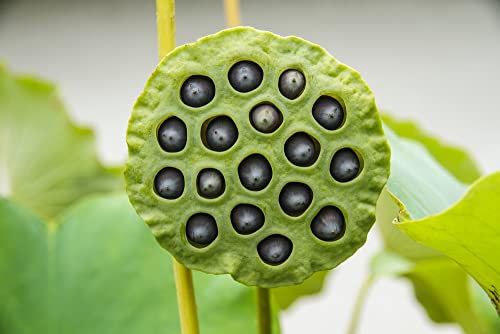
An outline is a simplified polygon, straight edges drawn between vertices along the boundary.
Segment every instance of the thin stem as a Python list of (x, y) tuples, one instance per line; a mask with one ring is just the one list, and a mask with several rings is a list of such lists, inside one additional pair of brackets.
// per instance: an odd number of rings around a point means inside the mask
[(176, 39), (175, 38), (175, 0), (156, 0), (157, 29), (159, 58), (160, 60), (169, 52), (175, 48)]
[(224, 0), (224, 6), (227, 25), (229, 28), (234, 27), (241, 25), (240, 12), (240, 7), (239, 0)]
[(258, 326), (258, 334), (271, 334), (271, 319), (270, 298), (269, 289), (265, 288), (258, 287), (256, 288), (257, 296), (257, 304)]
[(173, 261), (174, 273), (176, 285), (178, 307), (181, 325), (182, 334), (198, 334), (199, 332), (195, 296), (191, 270), (190, 270), (178, 262), (174, 259)]
[[(176, 286), (177, 298), (178, 307), (182, 334), (199, 334), (199, 329), (194, 289), (191, 270), (181, 264), (174, 259), (173, 262), (173, 267)], [(157, 27), (159, 58), (160, 60), (168, 53), (175, 48), (175, 0), (156, 0)]]
[(354, 307), (353, 311), (351, 314), (351, 319), (347, 333), (350, 334), (356, 334), (361, 316), (362, 310), (367, 297), (368, 293), (374, 282), (376, 278), (372, 275), (369, 275), (365, 280), (359, 290)]

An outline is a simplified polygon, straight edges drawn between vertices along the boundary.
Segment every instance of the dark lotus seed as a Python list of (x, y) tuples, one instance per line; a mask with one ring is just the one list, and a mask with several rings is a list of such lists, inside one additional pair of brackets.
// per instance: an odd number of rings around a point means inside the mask
[(186, 146), (187, 136), (187, 131), (185, 123), (177, 117), (171, 117), (164, 121), (160, 127), (158, 133), (158, 138), (160, 146), (167, 152), (178, 152), (182, 150)]
[(154, 186), (157, 193), (160, 196), (167, 199), (175, 199), (181, 196), (183, 192), (184, 188), (184, 178), (182, 173), (178, 169), (170, 167), (168, 167), (161, 170), (156, 176), (154, 182)]
[(305, 87), (305, 78), (303, 74), (298, 70), (290, 69), (282, 73), (279, 79), (279, 89), (282, 95), (291, 100), (295, 99), (300, 96), (303, 91)]
[(327, 96), (321, 96), (315, 103), (313, 106), (313, 111), (312, 111), (314, 119), (324, 128), (330, 130), (334, 130), (339, 128), (342, 124), (344, 120), (344, 111), (342, 105), (335, 99), (331, 97)]
[(210, 199), (216, 198), (222, 195), (225, 189), (225, 181), (223, 176), (221, 172), (215, 169), (203, 169), (199, 174), (197, 180), (197, 185), (198, 193), (203, 197)]
[(257, 88), (261, 83), (263, 79), (263, 72), (260, 66), (253, 62), (249, 61), (241, 61), (232, 66), (229, 72), (229, 81), (232, 87), (236, 90), (240, 92), (248, 92), (253, 90)]
[(298, 216), (305, 212), (310, 205), (312, 201), (313, 196), (312, 191), (309, 186), (302, 183), (293, 182), (286, 184), (281, 191), (279, 197), (279, 202), (281, 207), (285, 213), (291, 216)]
[(187, 79), (183, 84), (181, 90), (181, 98), (183, 102), (187, 105), (191, 107), (200, 107), (205, 105), (209, 103), (214, 98), (215, 94), (215, 86), (212, 80), (208, 77), (199, 75), (195, 75)]
[(288, 259), (293, 249), (293, 245), (291, 241), (287, 238), (281, 235), (271, 235), (265, 239), (260, 242), (257, 247), (259, 255), (264, 262), (270, 265), (278, 265), (282, 263)]
[(232, 210), (231, 215), (231, 222), (233, 227), (238, 233), (246, 235), (250, 234), (255, 232), (263, 226), (265, 218), (262, 210), (257, 207), (253, 205), (247, 204), (239, 204)]
[(211, 215), (204, 213), (199, 213), (190, 217), (186, 225), (186, 235), (188, 239), (194, 246), (199, 247), (206, 247), (215, 240), (218, 235), (218, 230), (217, 225), (215, 219)]
[(225, 116), (220, 116), (211, 120), (208, 125), (206, 131), (206, 141), (208, 148), (219, 152), (224, 151), (228, 149), (233, 146), (236, 141), (238, 137), (238, 130), (234, 122), (229, 117)]
[(253, 154), (244, 159), (240, 164), (238, 168), (238, 172), (239, 176), (241, 182), (244, 187), (250, 190), (256, 191), (264, 189), (268, 185), (271, 180), (272, 176), (272, 170), (271, 166), (267, 160), (262, 155), (258, 154)]
[(288, 160), (294, 164), (298, 166), (304, 167), (312, 165), (317, 159), (319, 153), (313, 140), (310, 136), (302, 132), (293, 135), (286, 141), (285, 146), (285, 154)]
[(277, 108), (272, 105), (268, 104), (264, 104), (256, 106), (251, 112), (250, 119), (252, 124), (254, 128), (261, 132), (265, 133), (269, 133), (273, 132), (281, 125), (282, 121), (282, 116), (280, 112)]
[(359, 174), (360, 166), (360, 162), (358, 157), (355, 152), (351, 149), (347, 148), (343, 148), (335, 153), (332, 159), (330, 167), (330, 173), (335, 180), (339, 182), (347, 182), (352, 180)]
[(326, 241), (334, 241), (340, 239), (344, 235), (345, 229), (345, 221), (344, 217), (342, 213), (338, 208), (332, 206), (328, 206), (321, 209), (320, 211), (313, 220), (311, 224), (311, 229), (314, 235), (321, 240)]

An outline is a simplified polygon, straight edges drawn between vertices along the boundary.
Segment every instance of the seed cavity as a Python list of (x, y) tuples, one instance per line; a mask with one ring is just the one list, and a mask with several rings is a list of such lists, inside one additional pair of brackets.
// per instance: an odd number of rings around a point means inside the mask
[(228, 75), (229, 81), (232, 87), (236, 90), (244, 93), (249, 92), (259, 87), (262, 82), (263, 78), (263, 71), (261, 67), (255, 63), (250, 61), (240, 61), (231, 67)]
[(266, 264), (273, 265), (277, 265), (281, 264), (287, 260), (292, 253), (293, 245), (290, 239), (282, 235), (276, 234), (268, 237), (263, 240), (259, 243), (257, 247), (258, 253), (260, 257)]
[(345, 113), (343, 108), (341, 104), (335, 99), (329, 96), (321, 96), (313, 105), (312, 113), (315, 120), (324, 128), (328, 130), (335, 130), (340, 128), (344, 122), (345, 117)]
[(279, 197), (279, 203), (283, 211), (290, 216), (297, 217), (304, 213), (310, 205), (313, 198), (313, 194), (311, 189), (308, 185), (301, 183), (297, 182), (293, 182), (285, 185), (281, 191)]
[(252, 154), (243, 160), (238, 167), (238, 173), (241, 184), (246, 188), (250, 190), (257, 191), (264, 189), (270, 182), (272, 177), (272, 170), (271, 166), (265, 157), (259, 154)]
[(232, 225), (235, 230), (240, 234), (246, 235), (251, 234), (255, 232), (261, 228), (264, 224), (265, 218), (264, 214), (261, 209), (253, 205), (247, 204), (238, 204), (231, 212), (230, 216)]
[(318, 142), (310, 136), (303, 132), (293, 134), (286, 142), (284, 147), (285, 153), (288, 160), (295, 165), (302, 167), (312, 166), (317, 159), (319, 155), (320, 150), (320, 146)]
[(310, 225), (312, 233), (319, 239), (325, 241), (335, 241), (339, 239), (344, 235), (346, 226), (344, 216), (338, 208), (334, 206), (328, 206), (321, 209), (320, 211), (315, 217)]
[(177, 198), (181, 196), (184, 190), (184, 177), (181, 171), (175, 168), (171, 167), (167, 167), (158, 172), (154, 180), (154, 188), (157, 194), (163, 198), (172, 200)]
[(178, 152), (184, 149), (186, 145), (187, 137), (187, 129), (185, 124), (182, 120), (177, 117), (170, 117), (162, 123), (158, 131), (158, 140), (160, 145), (164, 151), (169, 152)]
[(352, 149), (348, 148), (342, 148), (335, 153), (332, 159), (330, 167), (330, 173), (333, 178), (337, 181), (343, 183), (348, 182), (356, 178), (359, 174), (361, 169), (361, 165), (360, 160), (358, 156)]
[(283, 118), (281, 113), (274, 105), (267, 103), (261, 104), (252, 109), (250, 116), (250, 120), (253, 127), (257, 130), (263, 133), (271, 133), (278, 129), (283, 122)]
[(303, 73), (297, 70), (293, 69), (289, 69), (282, 73), (279, 79), (279, 89), (282, 95), (291, 100), (293, 100), (297, 98), (301, 95), (304, 90), (306, 83), (305, 77), (304, 77)]
[(198, 174), (197, 181), (197, 190), (200, 196), (208, 199), (212, 199), (216, 198), (220, 196), (224, 193), (225, 189), (225, 181), (224, 177), (222, 173), (216, 169), (208, 168), (209, 169), (204, 169)]
[(213, 242), (217, 238), (218, 234), (218, 230), (216, 222), (213, 216), (206, 213), (197, 213), (189, 218), (186, 224), (186, 235), (189, 242), (194, 246), (198, 248), (202, 248), (207, 246)]
[(237, 140), (239, 135), (238, 130), (235, 124), (231, 118), (227, 116), (218, 116), (207, 121), (205, 125), (202, 128), (202, 132), (201, 134), (203, 143), (210, 149), (214, 151), (221, 152), (227, 150), (234, 145)]
[(191, 107), (197, 108), (205, 105), (212, 101), (215, 95), (215, 86), (213, 80), (206, 76), (195, 75), (188, 78), (183, 84), (181, 88), (181, 99), (183, 103)]

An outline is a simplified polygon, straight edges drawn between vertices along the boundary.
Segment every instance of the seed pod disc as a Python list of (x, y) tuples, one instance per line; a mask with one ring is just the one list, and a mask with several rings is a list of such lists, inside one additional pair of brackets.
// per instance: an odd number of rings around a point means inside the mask
[[(375, 220), (375, 204), (389, 176), (390, 154), (372, 92), (356, 71), (339, 62), (319, 46), (296, 37), (284, 37), (247, 27), (239, 27), (226, 30), (175, 49), (162, 60), (149, 79), (132, 112), (127, 133), (129, 156), (125, 172), (127, 191), (132, 205), (150, 228), (160, 245), (188, 268), (216, 274), (227, 273), (244, 284), (271, 287), (298, 284), (315, 272), (334, 268), (352, 255), (363, 244)], [(287, 214), (280, 204), (280, 194), (286, 184), (305, 184), (311, 191), (311, 201), (298, 215)], [(231, 146), (217, 151), (207, 141), (207, 131), (211, 120), (229, 117), (238, 129)], [(307, 163), (292, 163), (285, 154), (285, 143), (296, 133), (303, 133), (314, 139), (315, 160)], [(177, 117), (186, 127), (186, 146), (181, 150), (164, 150), (159, 140), (159, 130), (164, 121)], [(233, 65), (249, 61), (262, 69), (262, 81), (241, 92), (232, 86), (230, 72)], [(234, 208), (241, 204), (252, 205), (262, 211), (264, 223), (250, 233), (239, 233), (231, 222), (239, 219), (231, 215)], [(336, 237), (324, 237), (312, 223), (321, 210), (328, 207), (337, 207), (344, 219), (343, 231)], [(352, 150), (359, 159), (359, 169), (345, 182), (336, 181), (330, 170), (335, 153), (343, 149)], [(162, 197), (155, 189), (155, 177), (161, 171), (170, 168), (180, 171), (184, 179), (184, 188), (181, 196)], [(250, 156), (262, 156), (272, 171), (269, 182), (263, 187), (244, 187), (253, 181), (247, 180), (243, 162)], [(342, 108), (342, 120), (332, 129), (317, 121), (318, 115), (312, 110), (317, 101), (326, 97), (334, 99)], [(225, 188), (218, 197), (199, 195), (198, 175), (205, 170), (218, 170), (224, 178)], [(252, 112), (258, 105), (274, 105), (279, 112), (279, 125), (271, 131), (262, 131), (255, 127)], [(190, 106), (182, 85), (190, 78), (208, 78), (210, 99)], [(280, 76), (288, 70), (298, 70), (305, 77), (298, 98), (288, 98), (280, 92)], [(187, 222), (200, 214), (210, 216), (211, 238), (200, 247), (194, 240), (198, 226)], [(289, 146), (286, 152), (293, 152), (294, 148)]]

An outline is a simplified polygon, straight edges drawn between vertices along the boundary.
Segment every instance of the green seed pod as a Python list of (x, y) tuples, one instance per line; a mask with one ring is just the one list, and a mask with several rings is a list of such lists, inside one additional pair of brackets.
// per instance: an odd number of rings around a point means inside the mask
[[(338, 62), (322, 48), (296, 37), (283, 37), (246, 27), (238, 27), (205, 37), (196, 42), (175, 49), (160, 62), (134, 107), (127, 134), (129, 157), (125, 173), (127, 188), (131, 203), (151, 229), (160, 244), (187, 267), (211, 273), (228, 273), (243, 284), (270, 287), (298, 284), (315, 272), (334, 268), (352, 255), (365, 241), (368, 233), (375, 220), (375, 204), (389, 176), (390, 151), (384, 135), (372, 92), (356, 71)], [(186, 125), (186, 144), (182, 150), (164, 150), (158, 137), (159, 127), (170, 117), (178, 117)], [(155, 178), (160, 171), (171, 168), (182, 173), (184, 185), (182, 193), (164, 197), (156, 190)], [(207, 178), (212, 186), (225, 184), (224, 190), (204, 197), (198, 174), (205, 170), (218, 170), (224, 179)], [(211, 141), (219, 139), (209, 126), (215, 119), (232, 121), (220, 123), (226, 143), (220, 147)], [(269, 118), (251, 112), (261, 105), (273, 105), (280, 114)], [(293, 78), (279, 77), (289, 69), (300, 72), (304, 78), (295, 88)], [(351, 149), (357, 160), (357, 166), (347, 166), (355, 160), (334, 155), (343, 149)], [(331, 101), (324, 97), (332, 98), (338, 105), (321, 105), (316, 101)], [(299, 133), (308, 135), (298, 140), (288, 140)], [(186, 82), (191, 84), (191, 90), (186, 88)], [(301, 185), (297, 189), (286, 185)]]

